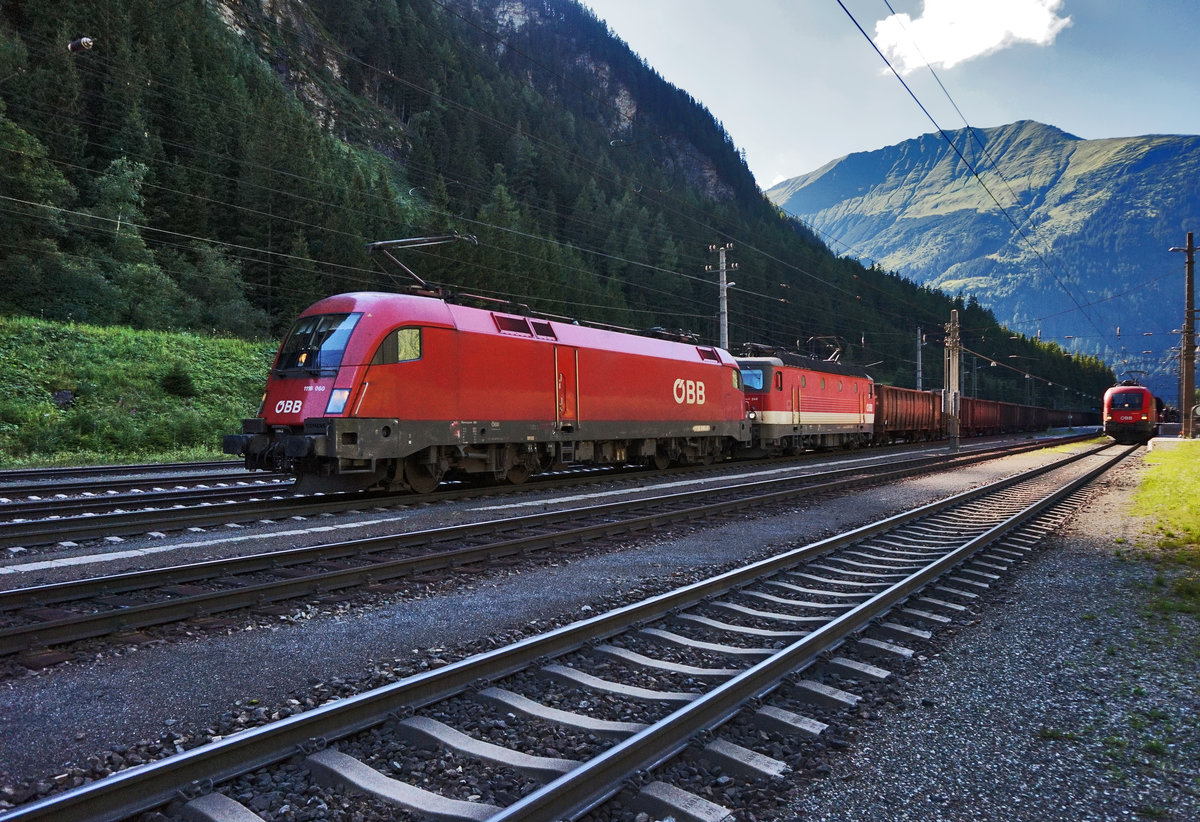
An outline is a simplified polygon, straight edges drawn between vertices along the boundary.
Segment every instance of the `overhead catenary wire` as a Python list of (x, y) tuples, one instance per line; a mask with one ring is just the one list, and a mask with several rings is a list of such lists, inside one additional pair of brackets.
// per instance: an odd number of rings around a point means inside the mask
[(1021, 228), (999, 201), (984, 181), (975, 167), (966, 157), (933, 116), (915, 92), (903, 78), (858, 21), (842, 0), (837, 0), (838, 4), (909, 95), (933, 125), (941, 137), (970, 172), (1017, 234), (1024, 240), (1034, 254), (1042, 263), (1063, 292), (1096, 330), (1100, 331), (1094, 320), (1041, 254), (1032, 244)]

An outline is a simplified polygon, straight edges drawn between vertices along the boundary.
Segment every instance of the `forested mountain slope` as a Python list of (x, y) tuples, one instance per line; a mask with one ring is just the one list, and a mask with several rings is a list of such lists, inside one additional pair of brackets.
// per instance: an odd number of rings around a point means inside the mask
[(1068, 346), (1171, 377), (1175, 363), (1163, 364), (1183, 316), (1182, 258), (1166, 252), (1170, 246), (1182, 245), (1187, 231), (1200, 229), (1200, 136), (1155, 136), (1084, 140), (1044, 124), (1024, 121), (1001, 127), (949, 133), (961, 156), (935, 133), (880, 150), (847, 156), (811, 173), (781, 183), (766, 192), (774, 203), (851, 249), (853, 254), (945, 292), (975, 296), (1003, 322), (1032, 336), (1040, 331), (1043, 339), (1072, 339)]
[[(406, 253), (405, 261), (426, 280), (530, 305), (534, 310), (637, 328), (687, 328), (715, 340), (716, 291), (709, 245), (733, 242), (738, 269), (730, 307), (730, 339), (831, 350), (821, 339), (833, 338), (845, 361), (872, 364), (877, 377), (902, 384), (913, 383), (916, 327), (940, 327), (956, 302), (939, 292), (832, 255), (812, 233), (781, 215), (758, 190), (731, 137), (701, 104), (657, 75), (585, 8), (567, 0), (219, 0), (165, 4), (151, 0), (3, 0), (0, 4), (0, 148), (6, 155), (0, 215), (0, 276), (13, 285), (0, 294), (0, 312), (139, 327), (208, 329), (245, 335), (278, 335), (299, 308), (330, 292), (398, 286), (366, 256), (365, 242), (440, 232), (475, 234), (477, 241)], [(1046, 375), (1098, 388), (1109, 376), (1098, 362), (1065, 362), (1049, 347), (1007, 338), (985, 309), (959, 301), (969, 333), (1043, 361)], [(68, 51), (66, 44), (83, 35), (93, 39), (91, 50)]]

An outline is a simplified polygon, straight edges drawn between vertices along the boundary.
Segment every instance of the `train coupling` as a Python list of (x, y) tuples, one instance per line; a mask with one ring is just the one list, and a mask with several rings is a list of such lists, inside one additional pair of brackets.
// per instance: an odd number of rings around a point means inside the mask
[(264, 419), (258, 418), (242, 419), (242, 433), (225, 435), (222, 441), (222, 453), (241, 456), (260, 453), (268, 449), (271, 443), (268, 427)]

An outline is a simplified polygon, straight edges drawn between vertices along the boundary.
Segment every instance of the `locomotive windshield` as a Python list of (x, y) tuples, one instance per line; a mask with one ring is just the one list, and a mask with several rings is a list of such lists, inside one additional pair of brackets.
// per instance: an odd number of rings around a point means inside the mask
[(346, 314), (331, 314), (302, 317), (295, 325), (283, 343), (276, 365), (276, 373), (282, 375), (288, 372), (300, 371), (310, 375), (337, 368), (341, 363), (350, 334), (362, 315), (358, 313)]
[(1141, 410), (1143, 407), (1143, 394), (1140, 392), (1123, 392), (1112, 394), (1110, 398), (1110, 408), (1117, 410)]
[(742, 368), (741, 373), (745, 390), (761, 392), (764, 388), (764, 371), (761, 369), (754, 369)]

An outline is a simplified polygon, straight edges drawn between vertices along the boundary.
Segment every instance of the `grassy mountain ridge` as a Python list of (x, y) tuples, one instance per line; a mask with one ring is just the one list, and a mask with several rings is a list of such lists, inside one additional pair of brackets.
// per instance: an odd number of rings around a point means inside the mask
[[(851, 155), (769, 189), (766, 195), (784, 209), (883, 267), (949, 293), (975, 296), (1002, 321), (1029, 334), (1063, 340), (1066, 347), (1103, 357), (1123, 368), (1143, 368), (1171, 395), (1172, 363), (1163, 364), (1171, 344), (1170, 331), (1182, 322), (1182, 278), (1168, 276), (1180, 261), (1165, 253), (1169, 246), (1181, 244), (1188, 229), (1200, 225), (1200, 137), (1163, 135), (1086, 140), (1039, 123), (1024, 121), (996, 128), (951, 132), (949, 137), (980, 176), (980, 180), (939, 135), (930, 134), (877, 151)], [(1133, 343), (1127, 333), (1135, 328), (1138, 337), (1149, 331), (1157, 339)]]

